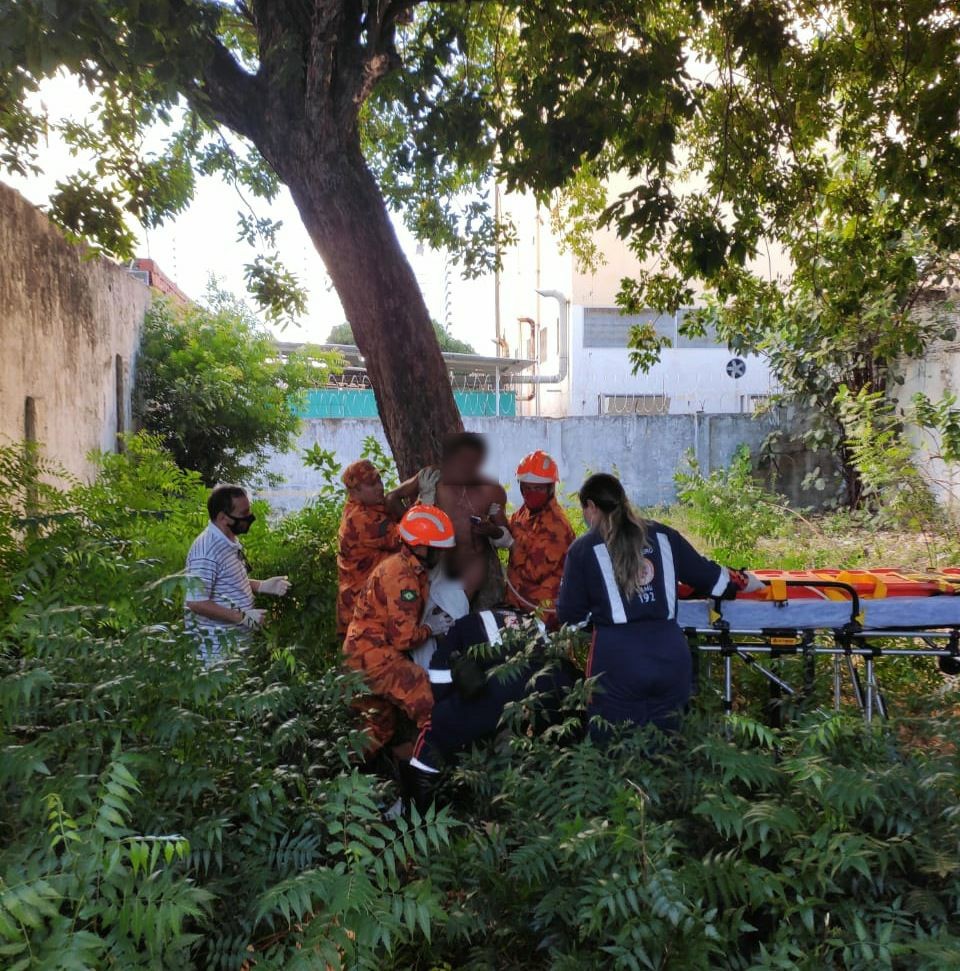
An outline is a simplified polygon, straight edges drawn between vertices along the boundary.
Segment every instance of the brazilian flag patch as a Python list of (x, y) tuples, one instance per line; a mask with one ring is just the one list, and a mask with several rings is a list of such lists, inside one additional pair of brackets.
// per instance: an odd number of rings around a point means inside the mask
[(400, 596), (403, 601), (408, 602), (413, 601), (417, 599), (417, 591), (410, 589), (405, 589), (401, 591)]

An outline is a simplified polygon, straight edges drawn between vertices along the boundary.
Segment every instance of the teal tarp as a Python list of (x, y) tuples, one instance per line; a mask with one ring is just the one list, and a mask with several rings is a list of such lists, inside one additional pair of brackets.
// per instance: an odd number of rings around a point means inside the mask
[[(377, 418), (378, 414), (374, 395), (372, 390), (325, 388), (307, 392), (305, 406), (300, 412), (301, 417), (307, 419), (321, 419), (325, 418), (348, 419)], [(482, 391), (454, 391), (454, 397), (463, 417), (493, 416), (497, 414), (495, 393)], [(506, 417), (516, 416), (516, 396), (514, 392), (501, 392), (499, 415)]]

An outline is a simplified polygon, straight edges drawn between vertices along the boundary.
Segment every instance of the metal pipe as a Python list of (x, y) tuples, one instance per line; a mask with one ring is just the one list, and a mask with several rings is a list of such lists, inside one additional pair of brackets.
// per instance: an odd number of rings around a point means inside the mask
[[(522, 402), (528, 402), (533, 400), (536, 395), (536, 390), (537, 376), (530, 376), (516, 375), (513, 380), (517, 383), (531, 383), (531, 388), (530, 393), (525, 396), (518, 396), (518, 400)], [(518, 317), (517, 319), (520, 335), (520, 340), (522, 345), (522, 332), (524, 323), (529, 324), (531, 328), (531, 340), (535, 345), (536, 323), (533, 318), (527, 317)], [(510, 381), (511, 378), (509, 374), (505, 380)], [(535, 362), (535, 366), (538, 366), (538, 362)]]
[[(531, 383), (535, 385), (560, 383), (566, 379), (569, 368), (569, 302), (564, 294), (557, 290), (536, 290), (541, 296), (556, 299), (559, 306), (558, 339), (559, 361), (559, 369), (557, 374), (529, 376), (516, 375), (508, 378), (516, 383)], [(529, 318), (518, 318), (519, 321), (530, 321), (535, 328), (535, 323)]]
[[(782, 648), (743, 642), (729, 645), (738, 651), (743, 650), (765, 654), (775, 654), (781, 656), (800, 656), (806, 653), (825, 656), (841, 656), (850, 655), (858, 657), (877, 657), (877, 651), (869, 648), (857, 648), (847, 649), (825, 646), (814, 646), (806, 652), (801, 650), (786, 651)], [(879, 656), (884, 657), (945, 657), (952, 656), (949, 651), (932, 649), (888, 649), (881, 652)], [(728, 649), (716, 644), (699, 644), (696, 649), (707, 653), (721, 653)]]

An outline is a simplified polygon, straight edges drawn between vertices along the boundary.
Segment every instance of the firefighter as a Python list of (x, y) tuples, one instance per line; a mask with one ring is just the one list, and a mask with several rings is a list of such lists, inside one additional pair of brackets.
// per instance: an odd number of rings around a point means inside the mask
[(388, 556), (400, 549), (400, 540), (396, 524), (389, 515), (385, 506), (384, 489), (380, 473), (372, 463), (365, 459), (351, 464), (343, 471), (342, 480), (348, 492), (339, 530), (337, 563), (338, 573), (337, 632), (342, 641), (352, 618), (355, 603), (373, 569)]
[[(437, 507), (418, 505), (406, 511), (398, 526), (401, 549), (381, 562), (372, 572), (357, 600), (344, 643), (345, 665), (363, 676), (372, 696), (363, 698), (358, 706), (364, 711), (369, 742), (367, 753), (371, 757), (391, 741), (404, 715), (420, 729), (426, 724), (433, 704), (433, 697), (427, 672), (410, 658), (409, 652), (430, 638), (448, 630), (453, 622), (442, 613), (431, 613), (426, 624), (421, 622), (429, 592), (429, 571), (439, 563), (444, 551), (455, 547), (454, 528), (446, 514)], [(402, 745), (394, 749), (394, 754), (403, 757)]]
[(516, 471), (524, 504), (512, 516), (509, 523), (513, 544), (510, 550), (507, 577), (507, 602), (518, 609), (540, 611), (547, 623), (553, 621), (567, 551), (573, 542), (575, 535), (556, 497), (556, 485), (559, 480), (559, 470), (555, 461), (545, 452), (538, 450), (524, 457)]
[(659, 523), (642, 519), (632, 508), (621, 483), (613, 475), (597, 474), (585, 480), (579, 495), (589, 532), (577, 539), (568, 552), (556, 611), (560, 624), (593, 624), (593, 639), (586, 675), (597, 679), (597, 687), (588, 706), (593, 738), (602, 741), (608, 736), (609, 726), (627, 723), (642, 725), (651, 723), (666, 731), (674, 728), (689, 699), (691, 687), (691, 657), (687, 641), (677, 621), (677, 584), (682, 581), (701, 595), (730, 598), (740, 591), (751, 592), (765, 585), (752, 574), (730, 570), (703, 557), (678, 532)]

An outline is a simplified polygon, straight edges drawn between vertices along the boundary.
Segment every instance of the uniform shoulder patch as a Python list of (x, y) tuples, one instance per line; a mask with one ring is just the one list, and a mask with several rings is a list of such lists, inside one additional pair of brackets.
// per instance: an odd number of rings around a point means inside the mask
[(401, 599), (408, 602), (413, 601), (417, 599), (418, 595), (416, 591), (412, 589), (402, 589), (400, 595)]

